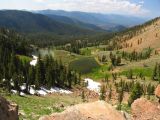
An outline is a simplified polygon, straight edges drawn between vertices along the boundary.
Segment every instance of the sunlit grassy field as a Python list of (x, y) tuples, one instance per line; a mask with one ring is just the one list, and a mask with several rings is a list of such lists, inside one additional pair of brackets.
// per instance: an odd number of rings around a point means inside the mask
[(28, 96), (28, 95), (25, 97), (21, 97), (17, 95), (13, 95), (9, 96), (5, 95), (4, 97), (11, 101), (17, 103), (19, 107), (20, 116), (20, 120), (25, 120), (23, 119), (30, 120), (36, 120), (40, 118), (40, 117), (44, 115), (48, 115), (53, 113), (56, 112), (60, 112), (64, 110), (65, 108), (60, 107), (60, 105), (67, 106), (69, 106), (73, 104), (77, 104), (81, 102), (81, 98), (80, 97), (76, 97), (69, 95), (51, 95), (43, 97), (33, 96)]

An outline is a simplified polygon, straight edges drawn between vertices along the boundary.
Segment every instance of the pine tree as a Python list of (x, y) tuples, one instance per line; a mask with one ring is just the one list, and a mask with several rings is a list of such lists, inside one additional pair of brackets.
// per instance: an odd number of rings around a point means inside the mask
[(46, 83), (48, 88), (51, 88), (53, 85), (52, 78), (53, 80), (52, 75), (52, 71), (50, 66), (48, 66), (48, 68), (46, 70), (46, 78), (45, 76), (46, 80)]
[(107, 73), (105, 76), (105, 83), (106, 81), (108, 85), (109, 82), (109, 77)]
[(79, 73), (78, 82), (79, 85), (81, 85), (81, 73)]
[(127, 74), (127, 78), (129, 79), (133, 79), (133, 73), (132, 69), (130, 69)]
[(108, 101), (109, 100), (111, 100), (112, 96), (112, 86), (110, 84), (109, 89)]
[(121, 104), (123, 100), (124, 92), (123, 93), (123, 88), (120, 88), (118, 95), (118, 100), (119, 104), (117, 109), (120, 110), (121, 110)]
[(158, 66), (157, 62), (156, 64), (153, 71), (152, 79), (155, 80), (157, 76), (157, 67), (158, 69), (157, 65)]
[(85, 99), (85, 93), (83, 89), (81, 96), (83, 102), (87, 101)]
[(105, 102), (106, 94), (106, 90), (105, 85), (102, 85), (100, 90), (100, 94), (99, 98), (100, 100), (104, 100)]
[(68, 70), (68, 76), (67, 74), (68, 83), (68, 87), (71, 88), (72, 84), (72, 75), (71, 70)]
[(129, 107), (134, 101), (135, 100), (138, 98), (140, 98), (142, 94), (142, 89), (140, 85), (140, 83), (137, 83), (133, 86), (130, 97), (129, 98), (128, 103)]
[(116, 61), (117, 65), (119, 65), (121, 64), (121, 57), (119, 55), (117, 58), (117, 63)]

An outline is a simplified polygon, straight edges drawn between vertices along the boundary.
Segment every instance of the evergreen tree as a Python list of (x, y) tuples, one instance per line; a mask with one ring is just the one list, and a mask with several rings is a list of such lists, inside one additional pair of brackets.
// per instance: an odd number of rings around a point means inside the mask
[(112, 96), (112, 86), (110, 84), (109, 88), (109, 92), (108, 99), (111, 100)]
[(83, 89), (81, 96), (83, 102), (87, 101), (85, 99), (85, 93)]
[(105, 102), (106, 94), (106, 90), (105, 85), (102, 85), (100, 91), (100, 95), (99, 99), (102, 100), (104, 100)]
[(129, 107), (134, 101), (135, 100), (138, 98), (140, 98), (142, 94), (142, 89), (140, 85), (140, 83), (137, 83), (133, 86), (130, 97), (129, 98), (128, 103)]
[(129, 79), (133, 79), (133, 73), (132, 69), (130, 69), (127, 74), (127, 78)]

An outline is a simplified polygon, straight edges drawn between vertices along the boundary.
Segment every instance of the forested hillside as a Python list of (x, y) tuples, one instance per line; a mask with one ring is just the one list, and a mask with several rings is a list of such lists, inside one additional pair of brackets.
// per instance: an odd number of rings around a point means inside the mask
[(35, 14), (28, 12), (24, 11), (8, 10), (0, 11), (0, 27), (4, 27), (16, 30), (16, 31), (24, 33), (33, 33), (48, 32), (54, 34), (59, 34), (63, 35), (65, 34), (69, 35), (78, 34), (83, 34), (92, 33), (91, 31), (78, 27), (71, 25), (65, 24), (54, 20), (50, 18), (40, 14)]
[(76, 26), (82, 28), (89, 29), (90, 30), (101, 31), (105, 31), (105, 30), (93, 24), (89, 24), (89, 23), (82, 22), (76, 19), (63, 16), (50, 14), (44, 14), (47, 16), (51, 18), (56, 21), (67, 24)]
[[(79, 21), (78, 26), (76, 22), (72, 22), (69, 24), (65, 22), (64, 22), (66, 18), (62, 17), (56, 17), (55, 19), (48, 17), (44, 15), (32, 13), (31, 12), (12, 10), (1, 10), (0, 13), (0, 27), (8, 28), (16, 31), (22, 34), (28, 38), (30, 39), (27, 39), (30, 43), (42, 46), (54, 44), (62, 44), (66, 43), (71, 40), (80, 39), (78, 38), (83, 38), (83, 39), (93, 35), (94, 34), (98, 34), (105, 31), (93, 25), (87, 24), (80, 22)], [(63, 18), (63, 22), (62, 20)]]
[[(43, 10), (39, 11), (34, 11), (45, 15), (49, 14), (52, 15), (58, 15), (67, 17), (78, 20), (85, 23), (93, 24), (102, 28), (109, 31), (116, 31), (115, 27), (121, 26), (126, 27), (128, 27), (144, 23), (145, 21), (146, 20), (138, 17), (137, 17), (121, 15), (111, 14), (106, 14), (92, 13), (76, 11), (70, 11), (72, 12), (60, 10)], [(124, 29), (120, 29), (118, 30), (122, 30)]]
[(81, 80), (79, 73), (76, 72), (69, 69), (65, 66), (63, 65), (61, 61), (54, 60), (51, 56), (47, 56), (43, 58), (39, 55), (36, 67), (30, 65), (30, 61), (27, 60), (23, 58), (23, 56), (30, 57), (32, 50), (32, 48), (28, 45), (30, 44), (25, 43), (23, 38), (21, 36), (14, 32), (7, 29), (0, 29), (0, 72), (1, 70), (0, 77), (0, 82), (2, 87), (7, 88), (9, 92), (13, 89), (18, 91), (19, 93), (23, 91), (19, 87), (24, 83), (26, 83), (25, 90), (22, 92), (29, 93), (30, 84), (31, 85), (35, 85), (35, 88), (38, 89), (42, 86), (44, 86), (48, 88), (50, 88), (54, 86), (65, 87), (71, 88), (72, 86), (73, 85), (80, 84), (80, 78)]

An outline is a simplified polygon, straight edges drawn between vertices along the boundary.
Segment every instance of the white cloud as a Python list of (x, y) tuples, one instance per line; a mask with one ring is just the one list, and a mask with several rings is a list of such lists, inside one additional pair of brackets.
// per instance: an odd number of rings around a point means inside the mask
[(144, 1), (140, 1), (139, 4), (144, 4)]
[(45, 0), (32, 0), (35, 2), (39, 2), (40, 3), (45, 2)]
[(126, 14), (139, 15), (143, 15), (149, 12), (148, 10), (144, 9), (143, 10), (142, 2), (145, 2), (143, 1), (139, 2), (141, 3), (133, 3), (129, 0), (58, 0), (60, 1), (56, 0), (51, 2), (47, 5), (48, 8), (53, 9), (61, 9), (71, 11), (77, 11), (92, 12), (109, 13), (121, 13)]

